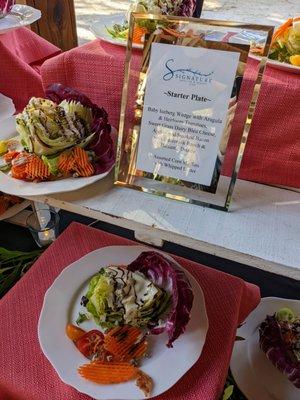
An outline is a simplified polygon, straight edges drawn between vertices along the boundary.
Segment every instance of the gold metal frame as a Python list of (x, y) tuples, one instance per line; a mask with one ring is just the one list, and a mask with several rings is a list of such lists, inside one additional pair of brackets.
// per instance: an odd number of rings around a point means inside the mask
[[(228, 212), (235, 184), (245, 148), (253, 117), (257, 101), (274, 28), (270, 26), (247, 24), (230, 21), (224, 21), (145, 14), (139, 14), (131, 14), (125, 62), (125, 75), (123, 87), (120, 118), (117, 157), (115, 173), (115, 184), (121, 186), (178, 200), (221, 210)], [(239, 32), (244, 30), (265, 32), (265, 42), (262, 49), (261, 59), (257, 69), (250, 101), (247, 103), (248, 109), (243, 120), (245, 124), (239, 133), (240, 139), (230, 177), (226, 177), (219, 172), (215, 188), (200, 187), (194, 188), (183, 187), (181, 183), (174, 183), (171, 178), (166, 177), (167, 183), (159, 181), (157, 177), (152, 174), (145, 176), (135, 167), (140, 123), (142, 114), (144, 90), (138, 95), (137, 89), (141, 84), (145, 86), (151, 44), (156, 33), (145, 39), (141, 64), (138, 71), (132, 68), (133, 50), (133, 35), (135, 24), (142, 20), (155, 21), (161, 25), (174, 24), (182, 29), (192, 26), (196, 26), (207, 31), (211, 29), (229, 31), (233, 30)], [(212, 42), (204, 39), (199, 47), (200, 36), (196, 47), (218, 48), (226, 51), (226, 47), (230, 44), (216, 41)], [(231, 43), (230, 48), (240, 52), (240, 57), (245, 57), (245, 51), (248, 57), (249, 46)], [(135, 106), (133, 110), (129, 103), (129, 95), (132, 91), (132, 84), (135, 95)], [(129, 121), (129, 114), (134, 111), (134, 125), (128, 127)], [(137, 85), (132, 82), (133, 78), (139, 81)], [(219, 177), (222, 177), (222, 182), (218, 184)], [(135, 53), (135, 62), (137, 57)], [(225, 159), (227, 154), (225, 150)]]

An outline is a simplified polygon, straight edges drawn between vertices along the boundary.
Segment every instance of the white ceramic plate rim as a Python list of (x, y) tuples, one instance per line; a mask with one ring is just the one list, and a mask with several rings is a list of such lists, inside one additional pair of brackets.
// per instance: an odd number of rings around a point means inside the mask
[[(275, 69), (281, 70), (284, 71), (288, 71), (292, 73), (299, 74), (300, 74), (300, 67), (296, 66), (286, 63), (275, 60), (269, 59), (267, 59), (267, 64)], [(251, 53), (249, 53), (249, 57), (258, 61), (262, 60), (261, 59), (261, 57)]]
[(41, 11), (30, 6), (17, 4), (13, 6), (12, 11), (23, 15), (23, 19), (19, 19), (18, 17), (14, 17), (9, 14), (5, 17), (0, 20), (0, 34), (3, 34), (9, 31), (23, 27), (29, 25), (33, 23), (41, 18)]
[[(59, 285), (63, 285), (65, 279), (69, 284), (71, 275), (73, 284), (68, 290), (74, 294), (78, 287), (95, 273), (99, 270), (99, 263), (95, 262), (95, 256), (98, 260), (107, 257), (112, 260), (108, 263), (115, 263), (114, 258), (124, 257), (124, 263), (132, 261), (143, 251), (151, 251), (153, 249), (142, 246), (107, 246), (89, 253), (78, 260), (71, 264), (63, 270), (46, 292), (38, 324), (38, 334), (39, 342), (43, 352), (52, 365), (63, 382), (75, 388), (80, 392), (100, 400), (118, 400), (122, 399), (139, 400), (144, 398), (141, 392), (134, 388), (134, 383), (130, 382), (120, 385), (114, 385), (112, 389), (114, 393), (108, 397), (103, 393), (99, 394), (99, 387), (101, 386), (82, 380), (76, 373), (76, 377), (67, 376), (63, 371), (62, 360), (62, 349), (54, 350), (50, 342), (56, 336), (55, 327), (51, 330), (51, 335), (52, 339), (49, 339), (48, 330), (53, 324), (53, 305), (55, 308), (56, 318), (63, 318), (67, 324), (68, 320), (68, 314), (69, 304), (60, 302), (60, 304), (65, 304), (65, 307), (55, 307), (58, 298), (59, 290)], [(176, 263), (179, 268), (184, 270), (192, 284), (195, 296), (195, 300), (201, 304), (201, 313), (199, 313), (199, 327), (197, 335), (202, 336), (195, 343), (199, 351), (191, 353), (188, 358), (184, 358), (184, 367), (182, 360), (175, 372), (174, 380), (164, 386), (164, 389), (158, 393), (153, 392), (153, 396), (157, 396), (170, 388), (196, 363), (200, 356), (204, 345), (208, 327), (208, 318), (206, 312), (204, 295), (200, 286), (193, 276), (181, 266), (170, 256), (160, 251), (157, 251), (166, 257)], [(171, 362), (176, 356), (176, 347), (170, 350)], [(73, 343), (70, 343), (70, 347), (63, 350), (69, 353), (74, 351)], [(89, 269), (82, 268), (82, 263), (88, 265), (92, 264), (94, 269), (88, 268)], [(59, 335), (65, 331), (58, 326)], [(130, 397), (123, 393), (128, 389)], [(198, 311), (193, 307), (192, 313), (196, 313)], [(85, 361), (81, 359), (79, 365), (83, 364)], [(183, 340), (185, 333), (178, 340)], [(67, 343), (71, 342), (64, 337)], [(122, 394), (117, 393), (119, 388)], [(76, 357), (78, 352), (75, 349)], [(156, 356), (153, 354), (152, 359)], [(61, 312), (61, 316), (57, 315)]]
[[(90, 27), (91, 32), (98, 38), (106, 42), (116, 45), (126, 47), (127, 45), (127, 40), (118, 39), (110, 36), (106, 29), (106, 26), (110, 27), (115, 23), (120, 23), (124, 22), (125, 14), (112, 14), (110, 15), (99, 15), (99, 19), (95, 20)], [(132, 47), (136, 49), (142, 49), (144, 45), (135, 44), (133, 43)]]
[[(113, 165), (109, 170), (104, 173), (88, 177), (72, 178), (73, 177), (50, 181), (37, 183), (24, 181), (13, 178), (0, 170), (0, 191), (13, 195), (28, 197), (33, 196), (39, 196), (74, 191), (83, 188), (105, 178), (115, 166)], [(17, 131), (11, 132), (11, 121), (8, 126), (1, 127), (0, 135), (0, 139), (7, 139), (17, 135)], [(112, 136), (116, 136), (116, 130), (112, 126)], [(10, 118), (12, 122), (14, 117)]]
[[(264, 297), (261, 301), (257, 308), (249, 315), (245, 322), (237, 331), (237, 335), (246, 339), (235, 342), (231, 359), (230, 366), (235, 381), (248, 400), (275, 400), (274, 396), (267, 389), (263, 384), (264, 380), (263, 376), (258, 377), (250, 359), (249, 348), (252, 344), (251, 343), (252, 336), (256, 331), (258, 326), (269, 312), (270, 315), (283, 306), (293, 308), (296, 304), (299, 309), (300, 300), (287, 299), (274, 297)], [(285, 382), (287, 386), (293, 387), (286, 377), (277, 370), (267, 358), (265, 358), (267, 369), (276, 374), (281, 382)], [(281, 400), (289, 400), (289, 397), (287, 397)], [(261, 314), (263, 309), (264, 318)]]

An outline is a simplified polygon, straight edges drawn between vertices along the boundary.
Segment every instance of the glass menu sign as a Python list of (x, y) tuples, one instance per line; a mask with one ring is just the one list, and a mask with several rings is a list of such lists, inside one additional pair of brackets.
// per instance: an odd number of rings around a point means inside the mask
[[(249, 65), (249, 52), (251, 43), (243, 43), (239, 40), (229, 42), (223, 38), (231, 38), (246, 29), (260, 31), (260, 37), (264, 38), (262, 45), (262, 55), (266, 55), (272, 34), (272, 27), (245, 25), (217, 21), (137, 14), (132, 14), (131, 19), (127, 51), (119, 133), (118, 154), (115, 183), (146, 192), (197, 204), (228, 210), (236, 177), (250, 127), (264, 68), (264, 60), (250, 68), (255, 69), (255, 81), (248, 97), (248, 107), (239, 110), (240, 91), (245, 71)], [(150, 20), (155, 29), (146, 36), (143, 51), (132, 60), (132, 35), (136, 25), (145, 24), (145, 20)], [(227, 148), (234, 125), (241, 128), (235, 131), (235, 147), (230, 150), (231, 167), (223, 168), (226, 164)], [(207, 38), (216, 36), (222, 39), (218, 41)]]
[(226, 120), (226, 116), (239, 60), (239, 54), (232, 52), (224, 52), (217, 50), (153, 43), (152, 46), (147, 81), (137, 157), (137, 168), (149, 172), (187, 181), (210, 186), (214, 171), (220, 142)]

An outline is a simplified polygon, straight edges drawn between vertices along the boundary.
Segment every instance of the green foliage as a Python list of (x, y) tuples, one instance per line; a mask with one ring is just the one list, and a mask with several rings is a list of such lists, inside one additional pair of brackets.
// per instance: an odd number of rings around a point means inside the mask
[(230, 370), (229, 369), (227, 378), (225, 383), (224, 390), (223, 394), (220, 400), (247, 400), (247, 399), (239, 389), (236, 384)]
[(0, 247), (0, 298), (4, 296), (7, 292), (23, 275), (30, 267), (37, 257), (41, 254), (43, 250), (35, 250), (31, 252), (11, 251)]

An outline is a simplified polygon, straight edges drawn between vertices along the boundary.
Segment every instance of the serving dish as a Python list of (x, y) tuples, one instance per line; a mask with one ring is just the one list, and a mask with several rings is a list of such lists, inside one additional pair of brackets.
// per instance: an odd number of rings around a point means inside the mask
[(22, 27), (27, 26), (35, 22), (41, 18), (41, 11), (32, 7), (25, 5), (15, 4), (12, 9), (11, 12), (4, 17), (0, 19), (0, 35), (8, 32)]
[[(103, 15), (99, 16), (99, 21), (98, 19), (91, 24), (90, 29), (95, 36), (100, 39), (108, 43), (120, 46), (127, 47), (127, 39), (115, 38), (110, 35), (107, 29), (111, 27), (115, 24), (123, 24), (125, 19), (124, 14), (112, 14), (110, 15)], [(144, 45), (133, 43), (132, 47), (136, 49), (142, 49)]]

